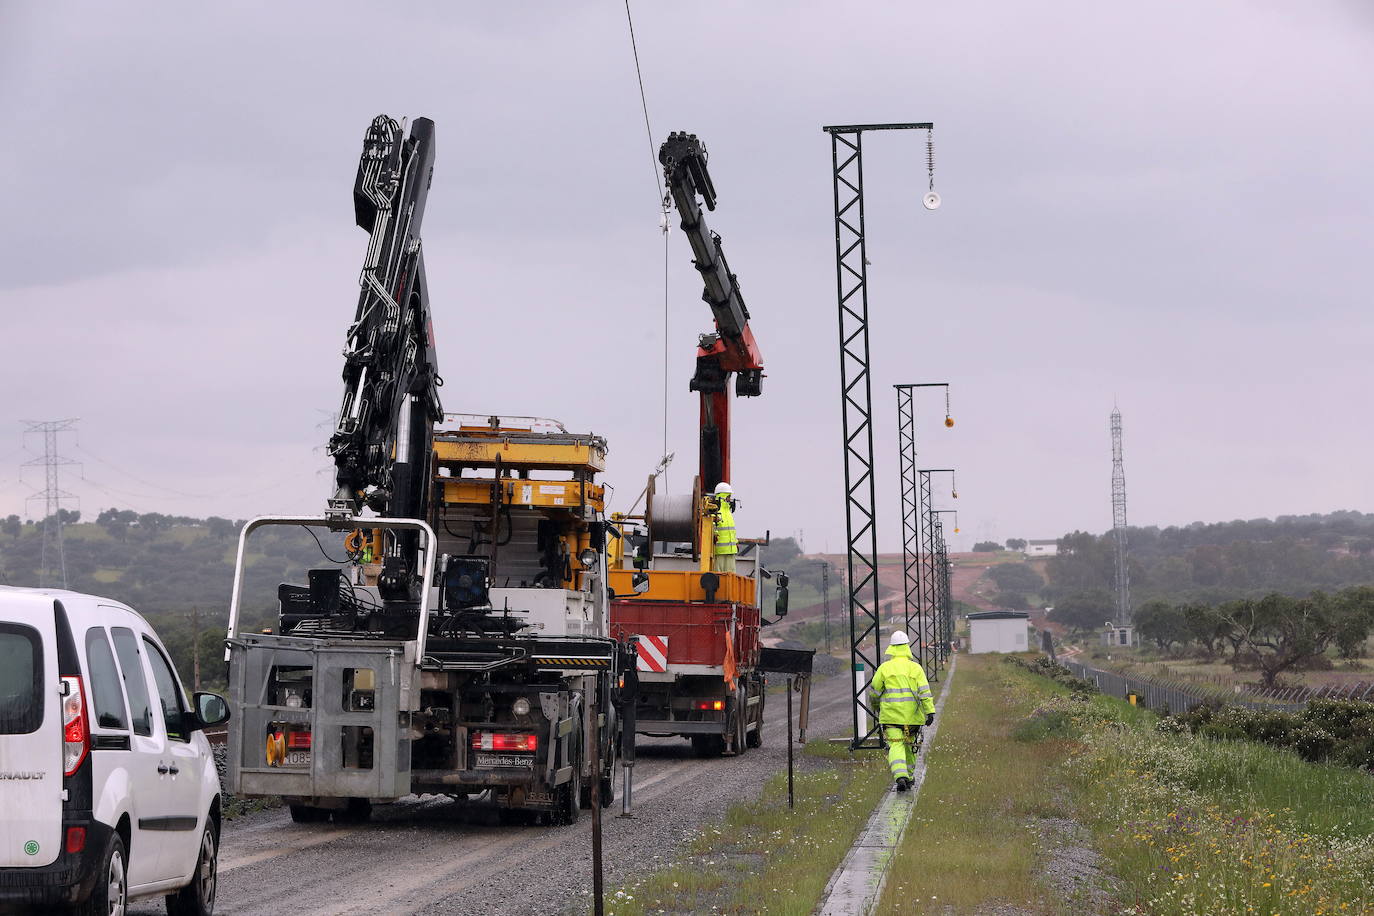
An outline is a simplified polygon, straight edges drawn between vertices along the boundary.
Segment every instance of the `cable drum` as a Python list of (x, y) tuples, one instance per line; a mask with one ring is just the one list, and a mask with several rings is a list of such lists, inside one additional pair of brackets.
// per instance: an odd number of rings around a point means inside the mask
[(698, 533), (696, 508), (700, 503), (699, 482), (694, 482), (693, 492), (689, 494), (673, 494), (656, 492), (651, 478), (648, 498), (647, 525), (651, 542), (692, 543), (695, 548)]

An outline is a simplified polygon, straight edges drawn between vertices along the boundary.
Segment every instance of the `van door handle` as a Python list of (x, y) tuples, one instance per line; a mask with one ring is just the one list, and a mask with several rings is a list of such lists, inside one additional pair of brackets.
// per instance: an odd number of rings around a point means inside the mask
[(157, 770), (160, 774), (165, 775), (169, 773), (170, 771), (167, 765), (161, 762), (160, 762), (158, 766)]
[(169, 768), (169, 772), (173, 775), (179, 774), (179, 768), (175, 764), (171, 764)]

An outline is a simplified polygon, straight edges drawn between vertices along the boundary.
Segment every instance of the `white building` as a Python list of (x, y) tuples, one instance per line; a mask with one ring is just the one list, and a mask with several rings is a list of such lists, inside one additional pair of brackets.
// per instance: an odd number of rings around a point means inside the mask
[(1029, 614), (1021, 611), (987, 611), (967, 615), (970, 626), (970, 654), (987, 653), (1007, 653), (1028, 651)]
[(1023, 552), (1026, 557), (1048, 557), (1057, 555), (1057, 540), (1040, 540), (1032, 539), (1027, 541), (1027, 546)]

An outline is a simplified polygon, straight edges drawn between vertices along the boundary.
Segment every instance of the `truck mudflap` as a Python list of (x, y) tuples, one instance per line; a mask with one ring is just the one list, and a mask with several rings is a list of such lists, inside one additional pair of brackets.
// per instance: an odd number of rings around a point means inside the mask
[(241, 635), (228, 641), (230, 657), (230, 700), (236, 712), (229, 725), (228, 784), (232, 793), (247, 796), (396, 799), (411, 793), (410, 732), (405, 722), (413, 693), (413, 666), (404, 643), (263, 635)]

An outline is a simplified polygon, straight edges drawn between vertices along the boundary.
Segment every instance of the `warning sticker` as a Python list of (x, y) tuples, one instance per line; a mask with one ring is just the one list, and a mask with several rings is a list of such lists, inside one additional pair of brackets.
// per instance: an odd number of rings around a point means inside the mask
[(561, 485), (542, 485), (538, 488), (540, 493), (546, 495), (562, 495), (566, 489)]

